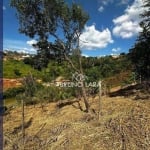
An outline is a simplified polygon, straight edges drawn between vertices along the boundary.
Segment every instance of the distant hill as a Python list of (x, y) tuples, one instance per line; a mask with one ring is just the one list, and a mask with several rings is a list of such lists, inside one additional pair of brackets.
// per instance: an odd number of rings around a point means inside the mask
[[(36, 77), (41, 79), (45, 82), (49, 82), (61, 76), (62, 76), (66, 79), (70, 79), (72, 75), (75, 71), (73, 70), (65, 60), (60, 63), (53, 59), (49, 59), (49, 63), (47, 68), (42, 68), (41, 72), (34, 68), (37, 64), (35, 55), (30, 54), (20, 53), (13, 51), (4, 51), (3, 54), (3, 60), (4, 58), (3, 67), (3, 74), (4, 78), (18, 78), (23, 77), (29, 73), (30, 72)], [(99, 57), (101, 58), (95, 57), (82, 57), (82, 64), (84, 72), (85, 75), (89, 77), (87, 78), (91, 81), (105, 80), (110, 86), (119, 86), (117, 85), (132, 83), (134, 78), (132, 74), (132, 65), (128, 58), (128, 54), (121, 54), (116, 57), (111, 56)], [(75, 57), (70, 56), (75, 66), (78, 67), (78, 62)]]
[(9, 59), (20, 60), (22, 60), (29, 57), (33, 57), (35, 55), (32, 54), (20, 52), (8, 50), (4, 50), (3, 53), (3, 60), (5, 61)]

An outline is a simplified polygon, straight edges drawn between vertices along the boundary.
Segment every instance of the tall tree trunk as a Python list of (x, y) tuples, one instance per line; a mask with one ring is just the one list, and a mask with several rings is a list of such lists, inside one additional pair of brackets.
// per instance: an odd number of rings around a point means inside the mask
[(84, 102), (86, 110), (85, 108), (85, 112), (88, 112), (90, 108), (90, 106), (88, 102), (86, 91), (83, 80), (82, 83), (82, 87), (81, 88)]
[[(82, 61), (82, 57), (80, 51), (79, 44), (79, 40), (80, 34), (76, 33), (77, 37), (77, 48), (78, 54), (77, 55), (79, 59), (79, 69), (75, 67), (75, 66), (72, 61), (66, 54), (65, 52), (64, 55), (65, 58), (70, 64), (75, 71), (79, 72), (83, 75)], [(81, 87), (82, 95), (83, 97), (86, 110), (84, 111), (88, 112), (90, 107), (89, 103), (88, 102), (86, 91), (85, 84), (84, 86), (84, 81), (81, 81)], [(65, 46), (61, 41), (60, 43), (64, 50), (65, 50)]]
[[(86, 90), (84, 83), (84, 80), (81, 80), (81, 84), (82, 84), (81, 88), (83, 97), (86, 110), (84, 111), (88, 112), (90, 108), (90, 104), (89, 106), (87, 95)], [(82, 58), (79, 47), (79, 35), (78, 38), (78, 43), (77, 47), (79, 59), (79, 66), (80, 72), (83, 76), (84, 73), (83, 72), (82, 62)]]

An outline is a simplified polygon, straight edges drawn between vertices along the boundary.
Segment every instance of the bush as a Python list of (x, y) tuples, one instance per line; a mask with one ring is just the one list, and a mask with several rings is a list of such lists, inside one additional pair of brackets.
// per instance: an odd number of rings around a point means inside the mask
[(54, 86), (49, 86), (51, 87), (44, 87), (38, 90), (35, 96), (40, 103), (42, 101), (47, 102), (51, 102), (59, 100), (60, 98), (59, 94), (60, 92), (59, 88)]
[(19, 69), (14, 69), (14, 74), (17, 76), (21, 76), (21, 71), (20, 73)]
[(53, 86), (49, 86), (51, 87), (44, 87), (38, 90), (36, 94), (35, 95), (36, 98), (38, 102), (52, 102), (60, 100), (62, 100), (74, 97), (75, 96), (75, 92), (72, 88), (68, 88), (67, 90), (67, 88), (63, 88), (63, 89), (59, 87)]
[(16, 95), (17, 95), (24, 92), (25, 91), (24, 87), (15, 87), (7, 90), (3, 93), (3, 97), (4, 99), (16, 97)]

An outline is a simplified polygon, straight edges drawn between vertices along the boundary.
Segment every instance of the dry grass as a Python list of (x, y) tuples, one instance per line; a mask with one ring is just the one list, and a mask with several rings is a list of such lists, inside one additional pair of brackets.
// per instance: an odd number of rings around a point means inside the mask
[[(33, 106), (29, 106), (25, 108), (26, 134), (25, 141), (25, 150), (149, 150), (150, 144), (150, 100), (141, 100), (137, 101), (133, 100), (129, 97), (128, 98), (120, 97), (103, 97), (102, 104), (102, 114), (100, 117), (100, 121), (97, 120), (97, 114), (85, 113), (76, 108), (77, 104), (66, 106), (60, 109), (56, 108), (56, 103), (45, 104), (44, 111), (39, 105)], [(4, 117), (4, 130), (5, 146), (5, 150), (17, 150), (23, 149), (22, 145), (21, 136), (21, 131), (20, 127), (21, 123), (21, 108), (17, 107)], [(98, 107), (98, 97), (90, 99), (91, 106), (97, 113)]]

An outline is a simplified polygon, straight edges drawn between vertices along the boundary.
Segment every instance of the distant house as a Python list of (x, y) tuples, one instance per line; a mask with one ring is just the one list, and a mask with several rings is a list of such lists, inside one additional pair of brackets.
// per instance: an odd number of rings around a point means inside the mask
[(24, 60), (25, 58), (29, 58), (31, 56), (29, 55), (22, 55), (22, 56), (15, 58), (18, 60)]
[(119, 55), (115, 54), (117, 55), (114, 54), (112, 56), (111, 54), (112, 58), (119, 58)]
[(5, 50), (4, 49), (3, 54), (4, 55), (3, 60), (11, 59), (9, 58), (16, 60), (24, 60), (26, 58), (30, 58), (28, 57), (33, 56), (27, 53), (25, 53), (14, 51), (9, 50)]
[(29, 55), (23, 55), (22, 58), (29, 58), (31, 56)]

